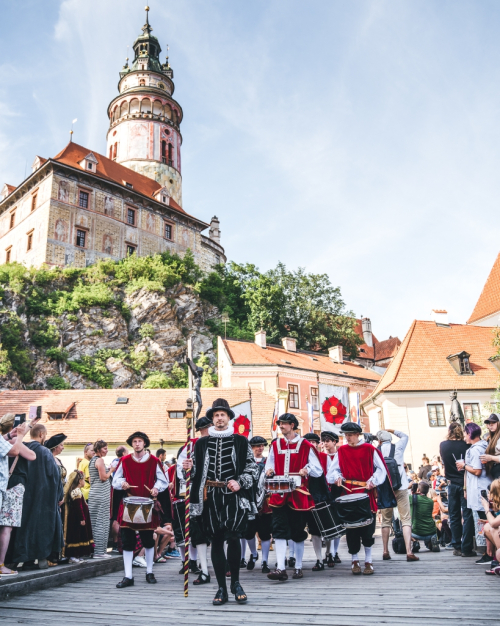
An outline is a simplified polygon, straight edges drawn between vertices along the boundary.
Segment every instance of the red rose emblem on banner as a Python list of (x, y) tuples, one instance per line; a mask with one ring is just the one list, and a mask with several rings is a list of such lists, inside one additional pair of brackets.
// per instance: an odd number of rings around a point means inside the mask
[(234, 433), (237, 434), (242, 435), (248, 438), (250, 432), (250, 428), (251, 424), (249, 419), (243, 415), (241, 415), (235, 419), (233, 423)]
[(322, 412), (326, 421), (332, 424), (342, 424), (347, 414), (347, 410), (345, 406), (335, 396), (331, 396), (325, 400), (322, 406)]

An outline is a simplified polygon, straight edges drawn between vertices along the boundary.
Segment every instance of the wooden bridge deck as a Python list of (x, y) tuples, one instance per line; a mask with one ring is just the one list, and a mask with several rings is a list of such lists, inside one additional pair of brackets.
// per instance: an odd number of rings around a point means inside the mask
[[(57, 626), (75, 625), (84, 626), (116, 626), (119, 620), (135, 626), (168, 624), (213, 626), (305, 624), (355, 626), (378, 624), (393, 624), (399, 626), (493, 625), (498, 622), (500, 613), (500, 578), (484, 575), (485, 566), (474, 565), (475, 559), (454, 557), (449, 550), (437, 554), (422, 550), (419, 563), (407, 563), (405, 557), (393, 554), (391, 561), (382, 561), (381, 539), (377, 537), (374, 553), (375, 575), (354, 577), (350, 572), (350, 561), (344, 539), (339, 550), (343, 562), (332, 570), (313, 573), (314, 555), (311, 543), (307, 541), (304, 568), (304, 579), (296, 581), (290, 579), (285, 583), (270, 582), (257, 566), (253, 572), (241, 571), (242, 584), (249, 597), (248, 605), (238, 606), (233, 599), (223, 607), (217, 608), (210, 605), (216, 589), (215, 582), (196, 588), (191, 585), (188, 599), (184, 598), (179, 558), (154, 567), (158, 585), (146, 585), (144, 569), (134, 568), (136, 586), (123, 590), (116, 589), (115, 585), (122, 577), (122, 571), (41, 591), (2, 602), (0, 617), (10, 624), (15, 623)], [(274, 551), (269, 558), (274, 562)]]

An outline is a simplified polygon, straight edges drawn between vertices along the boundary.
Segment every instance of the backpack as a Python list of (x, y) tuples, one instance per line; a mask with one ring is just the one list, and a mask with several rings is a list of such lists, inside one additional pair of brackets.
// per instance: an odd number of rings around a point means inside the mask
[(395, 491), (401, 489), (402, 484), (401, 479), (399, 467), (394, 457), (395, 451), (395, 444), (391, 444), (390, 452), (388, 457), (384, 457), (384, 460), (390, 475), (393, 490)]
[(394, 537), (392, 541), (392, 545), (393, 551), (397, 554), (406, 554), (406, 547), (401, 527), (400, 520), (393, 517), (392, 524), (393, 525)]

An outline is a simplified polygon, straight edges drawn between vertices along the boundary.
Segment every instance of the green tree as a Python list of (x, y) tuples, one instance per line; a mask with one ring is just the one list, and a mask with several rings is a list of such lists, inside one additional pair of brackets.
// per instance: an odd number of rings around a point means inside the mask
[(214, 373), (214, 370), (210, 366), (208, 357), (202, 352), (196, 363), (197, 367), (202, 367), (204, 371), (202, 376), (202, 380), (201, 387), (207, 388), (214, 387), (217, 383), (217, 377)]

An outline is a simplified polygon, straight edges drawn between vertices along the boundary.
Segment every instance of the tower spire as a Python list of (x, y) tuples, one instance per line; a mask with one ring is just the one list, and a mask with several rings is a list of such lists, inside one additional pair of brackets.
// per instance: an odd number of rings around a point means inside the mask
[(146, 5), (145, 9), (146, 13), (146, 22), (142, 29), (143, 33), (146, 34), (150, 34), (153, 30), (149, 23), (149, 13), (150, 7)]

